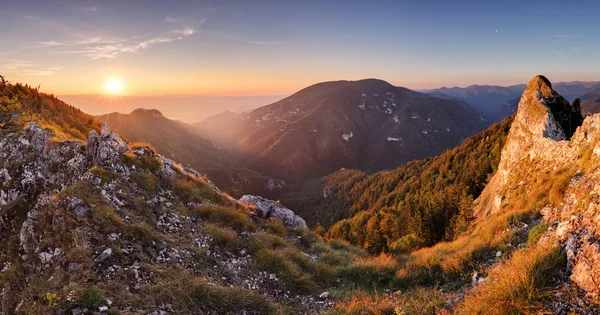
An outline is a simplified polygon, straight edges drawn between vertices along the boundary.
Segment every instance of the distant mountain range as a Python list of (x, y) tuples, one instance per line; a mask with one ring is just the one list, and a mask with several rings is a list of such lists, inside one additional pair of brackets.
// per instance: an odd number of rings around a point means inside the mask
[[(525, 84), (519, 84), (510, 86), (477, 85), (473, 85), (466, 87), (444, 87), (427, 91), (425, 92), (431, 95), (440, 98), (450, 98), (464, 101), (472, 105), (483, 113), (493, 121), (500, 121), (515, 112), (521, 95), (526, 86)], [(575, 81), (573, 82), (562, 82), (554, 84), (555, 90), (562, 94), (566, 99), (571, 100), (577, 97), (582, 97), (588, 93), (600, 90), (600, 82), (589, 82)], [(582, 103), (583, 112), (597, 112), (597, 109), (593, 109), (591, 103)]]
[(468, 104), (460, 100), (439, 98), (400, 87), (396, 87), (382, 80), (368, 79), (359, 81), (340, 81), (319, 83), (304, 89), (282, 100), (241, 115), (227, 113), (211, 117), (195, 127), (229, 145), (245, 157), (249, 163), (249, 168), (290, 181), (300, 181), (327, 175), (341, 168), (351, 168), (371, 172), (386, 169), (392, 169), (405, 162), (435, 155), (457, 145), (464, 139), (489, 125), (487, 118)]
[(78, 108), (87, 113), (93, 115), (103, 115), (113, 112), (128, 113), (138, 108), (158, 110), (170, 119), (179, 120), (188, 123), (200, 122), (209, 116), (220, 113), (224, 111), (230, 111), (238, 113), (245, 112), (276, 101), (286, 96), (283, 95), (247, 96), (236, 97), (232, 96), (220, 96), (172, 95), (144, 96), (115, 96), (97, 95), (64, 95), (58, 96), (64, 101), (71, 104), (75, 104)]

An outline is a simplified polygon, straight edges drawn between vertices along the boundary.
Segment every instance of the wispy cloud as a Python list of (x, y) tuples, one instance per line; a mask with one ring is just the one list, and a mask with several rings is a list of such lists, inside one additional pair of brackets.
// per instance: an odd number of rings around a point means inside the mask
[(177, 17), (169, 15), (166, 15), (164, 19), (163, 18), (163, 22), (169, 23), (173, 23), (186, 24), (199, 26), (203, 25), (206, 21), (206, 18), (196, 19), (189, 19)]
[(583, 36), (575, 34), (570, 34), (558, 33), (556, 34), (555, 34), (551, 37), (559, 38), (572, 39), (583, 38)]
[(190, 27), (185, 27), (181, 29), (179, 29), (172, 31), (172, 33), (181, 35), (185, 36), (189, 36), (195, 33), (196, 31), (194, 28)]
[(181, 23), (182, 21), (181, 19), (168, 15), (166, 15), (163, 21), (169, 23)]
[(90, 38), (86, 40), (80, 40), (66, 43), (62, 46), (74, 46), (75, 49), (61, 51), (62, 53), (83, 55), (93, 60), (104, 59), (115, 59), (120, 55), (126, 53), (139, 53), (143, 50), (155, 45), (160, 44), (183, 40), (184, 38), (194, 34), (195, 29), (191, 28), (184, 28), (176, 30), (170, 32), (170, 34), (175, 34), (180, 36), (158, 36), (142, 40), (136, 39), (132, 40), (116, 39), (111, 40)]
[(59, 67), (50, 67), (36, 64), (32, 62), (20, 60), (10, 60), (4, 63), (2, 68), (6, 70), (10, 70), (24, 75), (35, 76), (46, 76), (51, 75), (58, 71), (63, 69)]
[(282, 41), (250, 41), (251, 44), (258, 45), (279, 45), (285, 43)]

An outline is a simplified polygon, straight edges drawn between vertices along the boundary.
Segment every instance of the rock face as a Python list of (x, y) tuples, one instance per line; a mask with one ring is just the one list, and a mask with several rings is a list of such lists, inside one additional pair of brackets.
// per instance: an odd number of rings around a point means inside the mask
[(554, 91), (549, 81), (541, 76), (537, 76), (529, 83), (521, 99), (517, 113), (504, 148), (498, 170), (476, 203), (475, 213), (479, 221), (498, 211), (502, 211), (504, 205), (516, 200), (534, 198), (531, 193), (540, 174), (558, 174), (548, 182), (548, 187), (562, 175), (566, 180), (562, 194), (555, 193), (551, 204), (538, 204), (535, 210), (540, 211), (545, 222), (550, 223), (549, 229), (541, 240), (558, 242), (564, 246), (568, 262), (567, 271), (571, 272), (570, 279), (580, 287), (592, 294), (596, 295), (600, 293), (600, 248), (597, 240), (600, 234), (600, 114), (587, 117), (568, 141), (566, 137), (564, 119), (562, 125), (558, 123), (553, 114), (569, 108), (563, 97)]
[(281, 219), (284, 224), (289, 228), (302, 227), (306, 227), (306, 222), (301, 217), (297, 215), (291, 210), (274, 201), (266, 199), (262, 197), (249, 195), (245, 195), (240, 198), (239, 202), (244, 205), (250, 208), (254, 208), (259, 217), (264, 218), (274, 218)]
[(476, 203), (475, 211), (476, 217), (484, 217), (498, 210), (502, 204), (506, 202), (510, 192), (506, 189), (522, 167), (528, 161), (536, 161), (552, 168), (576, 157), (578, 152), (572, 149), (573, 145), (566, 140), (565, 132), (552, 114), (551, 107), (568, 107), (568, 102), (563, 97), (553, 90), (550, 82), (544, 76), (537, 76), (530, 81), (521, 98), (517, 112), (506, 142), (497, 171)]
[(104, 125), (100, 135), (95, 131), (91, 131), (89, 135), (86, 147), (86, 152), (89, 159), (91, 159), (94, 165), (102, 165), (108, 163), (114, 163), (126, 149), (126, 145), (119, 135), (110, 131), (109, 125)]

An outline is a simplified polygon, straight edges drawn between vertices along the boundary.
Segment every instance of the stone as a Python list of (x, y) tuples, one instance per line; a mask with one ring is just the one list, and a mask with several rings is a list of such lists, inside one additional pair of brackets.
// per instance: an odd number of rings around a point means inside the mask
[(98, 256), (94, 259), (94, 262), (97, 263), (101, 262), (105, 260), (112, 255), (112, 250), (111, 248), (107, 248)]
[(245, 195), (239, 199), (239, 203), (249, 208), (255, 209), (258, 216), (265, 219), (272, 218), (280, 219), (286, 227), (290, 228), (301, 227), (306, 228), (307, 226), (305, 221), (291, 210), (274, 201), (259, 196)]
[(323, 300), (327, 300), (329, 297), (329, 292), (324, 292), (319, 295), (319, 299)]
[(99, 312), (103, 313), (107, 313), (109, 309), (108, 306), (102, 305), (100, 305), (98, 309)]

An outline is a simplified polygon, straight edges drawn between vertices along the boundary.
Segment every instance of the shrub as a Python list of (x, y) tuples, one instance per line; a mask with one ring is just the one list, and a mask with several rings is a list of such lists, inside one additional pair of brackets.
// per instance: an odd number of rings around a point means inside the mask
[(389, 245), (390, 251), (396, 254), (403, 254), (408, 253), (421, 247), (424, 246), (424, 240), (419, 237), (416, 234), (412, 233), (407, 235), (406, 235), (395, 241)]

